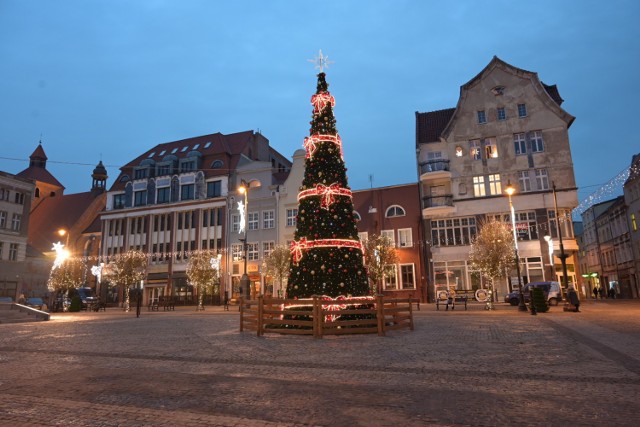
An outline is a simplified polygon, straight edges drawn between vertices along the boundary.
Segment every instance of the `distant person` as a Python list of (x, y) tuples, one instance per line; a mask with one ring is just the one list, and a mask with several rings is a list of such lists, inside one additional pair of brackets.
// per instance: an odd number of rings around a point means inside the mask
[(568, 299), (571, 305), (575, 306), (575, 312), (580, 312), (579, 308), (580, 304), (580, 301), (576, 292), (574, 288), (570, 286), (568, 293)]
[(598, 295), (598, 293), (599, 291), (597, 287), (594, 287), (593, 290), (594, 297), (597, 301)]
[(26, 300), (25, 299), (25, 298), (24, 294), (20, 294), (20, 295), (17, 302), (20, 304), (24, 304)]
[(224, 310), (227, 311), (229, 310), (229, 304), (228, 306), (229, 300), (228, 295), (225, 291), (224, 298)]

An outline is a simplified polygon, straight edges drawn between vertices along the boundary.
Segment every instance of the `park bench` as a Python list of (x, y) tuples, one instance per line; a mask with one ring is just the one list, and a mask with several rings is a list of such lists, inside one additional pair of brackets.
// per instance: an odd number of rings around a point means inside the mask
[(160, 303), (162, 306), (164, 311), (173, 310), (175, 310), (175, 302), (173, 298), (171, 297), (160, 297)]
[(151, 311), (159, 311), (159, 305), (158, 300), (154, 299), (152, 301), (151, 299), (148, 305), (148, 310)]

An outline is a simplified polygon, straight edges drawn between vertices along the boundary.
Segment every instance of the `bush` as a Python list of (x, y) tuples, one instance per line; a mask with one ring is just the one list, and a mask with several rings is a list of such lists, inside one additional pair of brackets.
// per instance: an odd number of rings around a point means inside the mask
[(80, 297), (76, 295), (71, 299), (71, 303), (69, 309), (70, 312), (78, 312), (80, 311), (82, 306), (82, 302)]
[(531, 303), (535, 308), (536, 312), (546, 312), (550, 309), (545, 298), (544, 292), (542, 288), (534, 287), (531, 290)]

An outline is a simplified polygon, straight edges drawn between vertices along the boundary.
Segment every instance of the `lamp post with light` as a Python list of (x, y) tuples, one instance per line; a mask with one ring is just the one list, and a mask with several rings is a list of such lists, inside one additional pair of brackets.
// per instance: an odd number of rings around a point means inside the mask
[(505, 189), (508, 196), (510, 210), (511, 216), (512, 226), (514, 241), (515, 255), (515, 259), (518, 282), (519, 294), (519, 306), (518, 304), (519, 311), (528, 311), (526, 306), (522, 289), (522, 282), (520, 270), (519, 255), (517, 240), (516, 221), (515, 216), (515, 212), (512, 201), (512, 196), (515, 192), (515, 187), (511, 185), (509, 180)]
[(244, 238), (239, 239), (243, 244), (243, 253), (244, 261), (243, 274), (240, 280), (240, 293), (249, 301), (251, 293), (250, 290), (250, 281), (247, 272), (248, 253), (247, 234), (248, 218), (247, 220), (248, 212), (248, 194), (249, 184), (244, 180), (242, 180), (238, 190), (244, 197), (244, 202), (243, 206), (238, 206), (241, 213), (240, 232), (244, 232)]

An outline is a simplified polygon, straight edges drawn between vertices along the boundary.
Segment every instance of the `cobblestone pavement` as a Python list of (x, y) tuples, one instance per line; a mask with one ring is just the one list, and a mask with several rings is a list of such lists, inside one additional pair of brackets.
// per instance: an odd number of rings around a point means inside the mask
[(139, 318), (115, 308), (101, 313), (54, 313), (50, 322), (0, 325), (0, 426), (304, 426), (399, 426), (605, 425), (609, 426), (640, 425), (640, 301), (587, 301), (579, 313), (568, 313), (557, 307), (536, 316), (518, 312), (516, 307), (501, 305), (491, 312), (472, 307), (468, 310), (436, 311), (434, 305), (423, 305), (415, 315), (415, 331), (392, 331), (385, 337), (356, 335), (322, 338), (270, 335), (259, 338), (250, 332), (239, 333), (238, 311), (223, 312), (217, 307), (198, 312), (182, 307), (173, 312), (143, 312)]

